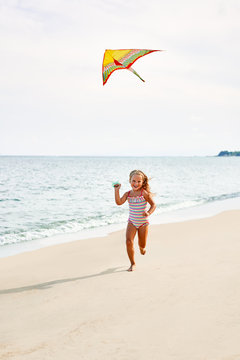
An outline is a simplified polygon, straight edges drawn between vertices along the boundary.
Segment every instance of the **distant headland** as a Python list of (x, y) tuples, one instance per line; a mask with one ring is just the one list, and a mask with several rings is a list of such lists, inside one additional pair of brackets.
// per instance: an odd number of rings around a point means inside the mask
[(240, 151), (232, 151), (234, 152), (226, 151), (227, 150), (219, 152), (219, 154), (217, 156), (221, 157), (226, 156), (240, 156)]

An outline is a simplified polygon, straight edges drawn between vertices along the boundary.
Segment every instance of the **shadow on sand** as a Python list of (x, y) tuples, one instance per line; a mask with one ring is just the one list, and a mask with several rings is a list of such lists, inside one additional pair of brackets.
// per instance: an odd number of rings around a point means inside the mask
[(0, 295), (5, 294), (19, 293), (22, 292), (34, 290), (43, 290), (51, 288), (54, 285), (59, 284), (76, 281), (83, 280), (100, 276), (102, 276), (117, 273), (124, 272), (127, 270), (117, 270), (123, 268), (121, 267), (116, 267), (114, 268), (110, 268), (106, 270), (99, 273), (84, 276), (73, 278), (55, 280), (43, 283), (22, 287), (17, 288), (7, 289), (0, 290)]

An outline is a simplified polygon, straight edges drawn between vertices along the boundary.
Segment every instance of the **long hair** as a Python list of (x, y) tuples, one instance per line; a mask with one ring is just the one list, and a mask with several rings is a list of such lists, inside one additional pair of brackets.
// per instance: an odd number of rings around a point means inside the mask
[(140, 175), (142, 178), (143, 179), (143, 183), (142, 188), (147, 191), (150, 195), (152, 194), (150, 190), (149, 180), (147, 176), (147, 175), (140, 170), (135, 170), (131, 171), (131, 172), (129, 176), (129, 181), (131, 181), (131, 178), (135, 175)]

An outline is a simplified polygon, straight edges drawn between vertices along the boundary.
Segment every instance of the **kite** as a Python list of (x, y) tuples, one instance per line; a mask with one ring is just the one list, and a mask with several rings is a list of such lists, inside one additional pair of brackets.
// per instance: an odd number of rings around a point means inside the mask
[(115, 50), (107, 49), (104, 54), (102, 67), (103, 85), (105, 85), (110, 76), (115, 70), (124, 69), (130, 70), (133, 73), (137, 76), (144, 82), (144, 81), (139, 75), (131, 66), (133, 63), (141, 57), (156, 51), (164, 51), (162, 50), (157, 50), (135, 49), (121, 49)]

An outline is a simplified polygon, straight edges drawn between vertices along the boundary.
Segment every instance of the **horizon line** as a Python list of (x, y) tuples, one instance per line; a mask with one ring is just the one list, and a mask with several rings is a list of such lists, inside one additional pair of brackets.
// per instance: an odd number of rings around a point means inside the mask
[(209, 155), (210, 154), (200, 155), (195, 154), (189, 155), (62, 155), (64, 154), (59, 155), (49, 154), (51, 155), (35, 154), (0, 154), (0, 157), (140, 157), (138, 158), (143, 157), (201, 157), (216, 156), (219, 154)]

